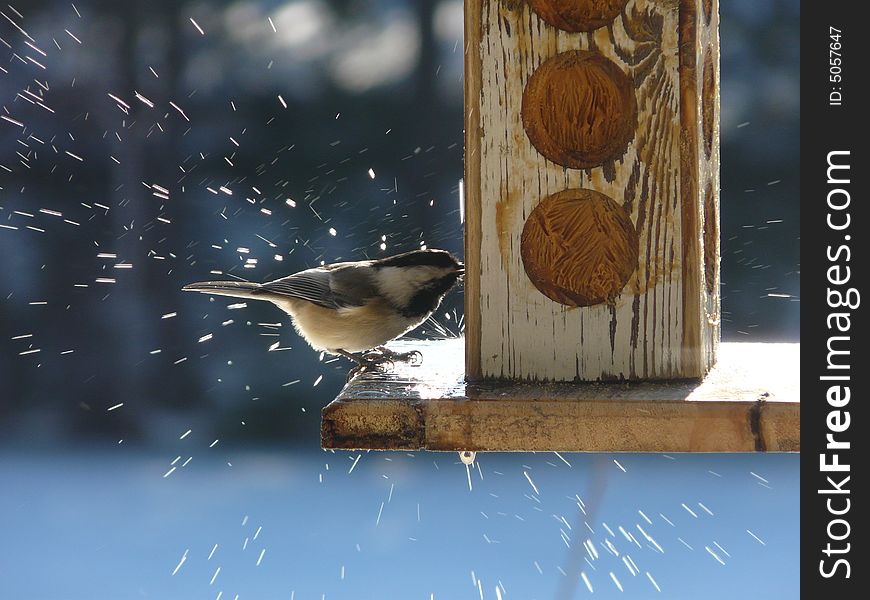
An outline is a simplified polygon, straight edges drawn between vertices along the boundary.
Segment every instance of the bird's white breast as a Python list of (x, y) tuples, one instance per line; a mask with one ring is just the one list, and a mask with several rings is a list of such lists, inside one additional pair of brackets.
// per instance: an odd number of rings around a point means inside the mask
[(331, 350), (342, 349), (348, 352), (361, 352), (381, 345), (403, 334), (417, 325), (420, 321), (403, 317), (391, 310), (385, 310), (375, 302), (361, 307), (351, 307), (335, 310), (318, 306), (303, 300), (288, 299), (274, 302), (292, 317), (295, 329), (316, 350)]

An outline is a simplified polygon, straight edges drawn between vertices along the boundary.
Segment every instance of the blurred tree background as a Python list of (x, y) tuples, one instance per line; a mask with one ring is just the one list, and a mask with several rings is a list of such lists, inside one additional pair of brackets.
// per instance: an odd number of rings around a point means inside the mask
[[(261, 281), (325, 262), (387, 255), (426, 245), (462, 252), (458, 180), (462, 177), (462, 2), (458, 0), (202, 0), (56, 1), (30, 0), (4, 7), (0, 21), (0, 311), (0, 432), (7, 443), (46, 444), (86, 439), (160, 442), (190, 427), (203, 438), (253, 443), (272, 441), (317, 445), (320, 408), (341, 388), (347, 364), (310, 351), (272, 305), (247, 305), (180, 293), (181, 286), (193, 280), (231, 276)], [(799, 1), (730, 0), (721, 4), (723, 328), (725, 339), (745, 341), (799, 339)], [(453, 294), (438, 316), (414, 335), (457, 335), (461, 328), (461, 294)]]

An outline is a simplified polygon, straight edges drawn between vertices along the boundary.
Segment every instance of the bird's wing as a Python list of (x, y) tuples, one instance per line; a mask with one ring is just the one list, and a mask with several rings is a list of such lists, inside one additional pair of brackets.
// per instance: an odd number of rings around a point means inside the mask
[(287, 296), (308, 301), (323, 307), (335, 309), (361, 305), (376, 292), (365, 273), (357, 273), (349, 278), (345, 270), (356, 269), (352, 267), (336, 268), (334, 264), (329, 268), (317, 268), (304, 271), (262, 285), (260, 291), (268, 293)]

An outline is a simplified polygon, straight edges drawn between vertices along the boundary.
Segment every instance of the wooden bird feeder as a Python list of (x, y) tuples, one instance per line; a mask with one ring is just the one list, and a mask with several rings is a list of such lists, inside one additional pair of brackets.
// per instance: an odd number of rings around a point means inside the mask
[(714, 0), (465, 0), (465, 317), (464, 360), (457, 340), (413, 344), (424, 356), (424, 365), (354, 378), (323, 412), (322, 441), (325, 448), (468, 450), (651, 451), (799, 451), (798, 344), (720, 344), (719, 251), (719, 75), (718, 2)]

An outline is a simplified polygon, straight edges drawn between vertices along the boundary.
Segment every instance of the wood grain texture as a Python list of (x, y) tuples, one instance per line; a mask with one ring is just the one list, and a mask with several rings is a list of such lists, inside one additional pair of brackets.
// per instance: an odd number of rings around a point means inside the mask
[(718, 1), (710, 2), (709, 19), (705, 8), (698, 10), (698, 0), (680, 0), (680, 66), (681, 168), (683, 283), (683, 359), (685, 372), (703, 374), (716, 359), (720, 336), (719, 260), (719, 160)]
[(481, 5), (476, 1), (466, 1), (464, 5), (464, 36), (465, 40), (464, 55), (464, 170), (463, 187), (465, 236), (464, 240), (465, 252), (464, 301), (465, 327), (464, 333), (466, 341), (465, 353), (466, 375), (469, 379), (478, 379), (482, 377), (480, 346), (481, 324), (481, 258), (480, 251), (481, 247), (480, 150), (482, 135), (480, 126), (481, 64), (478, 49), (480, 45), (482, 23), (480, 11)]
[(719, 246), (718, 208), (712, 182), (708, 181), (704, 196), (703, 242), (704, 246), (704, 265), (706, 292), (708, 298), (718, 296)]
[(536, 206), (525, 223), (521, 238), (521, 255), (526, 273), (536, 288), (549, 298), (564, 305), (576, 307), (590, 306), (611, 301), (618, 296), (638, 266), (638, 237), (629, 214), (622, 206), (603, 194), (590, 190), (569, 189), (549, 196)]
[(756, 451), (795, 452), (800, 450), (799, 344), (723, 344), (721, 360), (702, 383), (688, 381), (619, 383), (531, 383), (488, 381), (465, 383), (460, 339), (431, 342), (400, 342), (390, 346), (397, 351), (420, 350), (424, 356), (422, 367), (399, 365), (389, 374), (367, 374), (352, 380), (322, 413), (322, 446), (333, 449), (368, 449), (461, 451), (749, 452)]
[[(697, 73), (702, 34), (713, 45), (718, 65), (717, 17), (699, 33), (700, 0), (630, 0), (612, 23), (589, 33), (572, 33), (552, 28), (520, 0), (468, 0), (466, 17), (480, 19), (479, 38), (470, 39), (466, 49), (466, 118), (467, 154), (474, 148), (474, 161), (466, 164), (467, 263), (476, 255), (481, 263), (476, 288), (479, 297), (466, 300), (466, 317), (478, 320), (468, 351), (470, 376), (539, 380), (665, 379), (675, 377), (701, 377), (711, 366), (718, 338), (717, 305), (706, 294), (703, 238), (703, 191), (708, 176), (717, 178), (718, 126), (709, 162), (700, 163), (700, 77)], [(544, 197), (569, 188), (589, 188), (605, 194), (624, 206), (639, 235), (639, 266), (620, 296), (610, 304), (571, 309), (542, 296), (527, 277), (521, 260), (520, 239), (526, 218)], [(521, 121), (522, 92), (533, 72), (546, 60), (560, 53), (575, 50), (594, 51), (616, 64), (632, 80), (638, 111), (637, 130), (622, 157), (585, 170), (567, 169), (544, 158), (529, 141)], [(476, 219), (481, 232), (472, 231), (471, 218)]]
[(703, 316), (704, 290), (697, 268), (703, 261), (702, 217), (699, 213), (700, 202), (701, 114), (699, 55), (700, 38), (699, 33), (699, 13), (696, 0), (679, 0), (680, 17), (679, 28), (680, 120), (681, 126), (680, 149), (680, 209), (682, 229), (681, 243), (682, 267), (682, 368), (689, 373), (702, 372), (703, 365), (704, 320)]
[(705, 357), (702, 363), (713, 364), (716, 359), (721, 332), (720, 269), (720, 130), (719, 23), (718, 0), (704, 0), (704, 24), (699, 33), (698, 48), (706, 49), (705, 66), (709, 55), (712, 68), (712, 78), (705, 77), (701, 85), (702, 95), (702, 122), (706, 117), (710, 123), (710, 152), (706, 153), (701, 165), (699, 189), (705, 190), (703, 213), (703, 251), (706, 282), (702, 318), (702, 330), (704, 338), (701, 343)]
[(702, 90), (701, 98), (702, 102), (702, 138), (705, 155), (707, 160), (711, 159), (713, 140), (714, 125), (715, 113), (715, 99), (716, 75), (714, 63), (714, 53), (711, 45), (708, 44), (704, 52)]
[(606, 25), (612, 22), (626, 4), (627, 0), (529, 0), (530, 6), (539, 16), (551, 25), (559, 29), (573, 32), (590, 31)]

